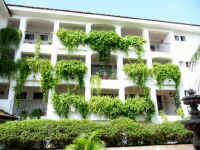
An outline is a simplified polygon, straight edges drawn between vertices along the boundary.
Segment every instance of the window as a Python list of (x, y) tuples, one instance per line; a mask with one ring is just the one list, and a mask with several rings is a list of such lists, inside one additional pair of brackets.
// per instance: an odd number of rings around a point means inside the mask
[(179, 36), (175, 35), (175, 40), (178, 41), (179, 41)]
[(159, 111), (163, 109), (162, 102), (162, 97), (159, 95), (157, 95), (157, 99), (158, 109)]
[(26, 99), (27, 95), (27, 92), (22, 92), (22, 93), (17, 95), (16, 98), (19, 99)]
[(182, 41), (186, 41), (186, 37), (184, 36), (180, 36), (181, 40)]
[(40, 35), (41, 40), (44, 41), (48, 41), (48, 35), (42, 34), (44, 35)]
[(43, 93), (39, 92), (35, 92), (33, 95), (33, 99), (42, 99), (43, 97)]
[(32, 33), (26, 33), (25, 36), (25, 40), (34, 40), (34, 34)]

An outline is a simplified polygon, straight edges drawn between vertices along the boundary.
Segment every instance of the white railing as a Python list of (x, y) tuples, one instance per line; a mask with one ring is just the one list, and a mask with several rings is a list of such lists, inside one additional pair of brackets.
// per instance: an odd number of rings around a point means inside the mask
[(150, 47), (151, 51), (160, 52), (169, 52), (170, 50), (170, 43), (160, 42), (155, 41), (151, 41), (150, 43)]
[(53, 37), (52, 33), (48, 33), (38, 32), (31, 32), (27, 31), (26, 30), (25, 35), (24, 43), (31, 43), (29, 44), (35, 43), (38, 37), (40, 37), (42, 41), (42, 44), (52, 44), (52, 35)]

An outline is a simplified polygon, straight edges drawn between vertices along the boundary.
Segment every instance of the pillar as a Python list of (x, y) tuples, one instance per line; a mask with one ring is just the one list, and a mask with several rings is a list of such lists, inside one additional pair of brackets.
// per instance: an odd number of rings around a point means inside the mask
[(150, 52), (150, 43), (149, 34), (149, 30), (147, 29), (143, 29), (142, 31), (142, 35), (143, 39), (147, 42), (144, 44), (144, 50)]
[(125, 102), (125, 88), (124, 87), (120, 87), (119, 92), (119, 98), (124, 104)]
[(159, 122), (159, 114), (157, 100), (156, 90), (156, 86), (154, 85), (152, 85), (150, 91), (150, 97), (154, 104), (155, 109), (155, 113), (153, 117), (153, 122)]
[(91, 30), (92, 24), (88, 23), (87, 25), (86, 23), (86, 34), (88, 34)]
[(87, 74), (85, 76), (85, 98), (88, 102), (90, 100), (91, 96), (91, 88), (90, 84), (91, 72), (91, 53), (87, 54), (85, 59), (85, 63), (88, 69), (87, 70)]
[[(58, 39), (56, 34), (59, 29), (59, 24), (60, 22), (56, 20), (57, 21), (54, 21), (53, 37), (53, 41), (51, 55), (51, 63), (53, 67), (56, 65), (57, 59), (57, 48), (59, 44), (59, 39)], [(59, 119), (59, 118), (55, 111), (51, 102), (52, 94), (53, 96), (53, 91), (51, 90), (49, 90), (48, 99), (47, 109), (47, 113), (46, 117), (49, 119)]]
[(117, 25), (115, 27), (115, 31), (120, 37), (121, 35), (121, 26)]
[[(22, 33), (22, 37), (19, 47), (18, 51), (17, 49), (15, 53), (15, 59), (14, 57), (15, 61), (16, 61), (21, 58), (21, 55), (24, 41), (25, 33), (27, 25), (27, 19), (25, 18), (21, 18), (20, 21), (19, 29), (20, 29)], [(15, 80), (11, 80), (10, 83), (8, 98), (10, 102), (9, 110), (9, 114), (10, 112), (12, 115), (13, 111), (14, 101), (14, 97), (15, 93), (14, 88), (16, 86), (16, 82)]]

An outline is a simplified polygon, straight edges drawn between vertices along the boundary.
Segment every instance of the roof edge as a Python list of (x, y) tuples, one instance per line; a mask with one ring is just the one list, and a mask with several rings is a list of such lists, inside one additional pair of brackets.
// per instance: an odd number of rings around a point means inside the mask
[(10, 16), (12, 16), (12, 14), (10, 10), (4, 0), (3, 1), (3, 2)]
[(78, 11), (71, 10), (61, 9), (49, 8), (39, 7), (27, 6), (23, 5), (7, 4), (7, 6), (23, 7), (26, 8), (38, 9), (49, 10), (59, 11), (68, 12), (74, 13), (85, 14), (93, 15), (104, 16), (114, 17), (128, 19), (134, 19), (138, 20), (151, 21), (165, 23), (177, 24), (184, 25), (195, 26), (200, 27), (200, 24), (195, 24), (183, 23), (179, 22), (167, 21), (152, 19), (146, 19), (142, 18), (130, 17), (126, 16), (114, 15), (109, 14), (97, 13), (88, 12)]

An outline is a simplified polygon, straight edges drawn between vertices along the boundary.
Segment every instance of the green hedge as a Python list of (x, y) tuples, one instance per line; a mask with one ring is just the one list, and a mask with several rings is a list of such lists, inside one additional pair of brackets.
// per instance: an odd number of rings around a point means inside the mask
[(57, 148), (64, 148), (66, 144), (71, 144), (74, 138), (75, 138), (82, 133), (88, 134), (101, 128), (102, 132), (101, 139), (105, 142), (106, 146), (121, 146), (122, 133), (126, 133), (128, 141), (128, 146), (133, 146), (163, 144), (168, 144), (168, 142), (175, 142), (179, 144), (184, 144), (192, 142), (192, 133), (184, 128), (180, 122), (166, 122), (160, 125), (156, 124), (147, 124), (137, 123), (132, 120), (125, 118), (121, 118), (103, 123), (98, 123), (93, 121), (83, 120), (79, 121), (71, 120), (62, 120), (58, 121), (50, 120), (34, 120), (18, 121), (8, 122), (4, 124), (0, 125), (0, 142), (7, 145), (8, 149), (15, 148), (26, 149), (26, 148), (30, 149), (35, 143), (39, 143), (41, 150), (46, 140), (50, 140)]

